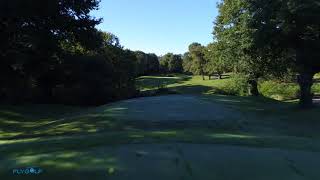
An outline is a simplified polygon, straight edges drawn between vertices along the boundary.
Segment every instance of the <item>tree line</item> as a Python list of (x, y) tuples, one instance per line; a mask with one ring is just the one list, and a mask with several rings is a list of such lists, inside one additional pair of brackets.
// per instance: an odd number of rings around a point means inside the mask
[(102, 20), (89, 15), (91, 11), (99, 8), (99, 0), (53, 0), (47, 1), (37, 0), (33, 1), (3, 0), (0, 4), (0, 30), (0, 102), (5, 103), (54, 103), (76, 105), (98, 105), (117, 100), (136, 96), (135, 81), (137, 76), (159, 72), (159, 60), (155, 54), (147, 54), (140, 51), (136, 52), (124, 49), (119, 42), (119, 38), (110, 33), (102, 32), (96, 29), (96, 25), (100, 24)]
[(312, 0), (305, 1), (297, 0), (289, 0), (285, 1), (279, 0), (223, 0), (219, 5), (219, 15), (216, 20), (214, 30), (215, 43), (219, 50), (223, 61), (231, 63), (237, 72), (245, 74), (248, 78), (248, 82), (251, 86), (253, 95), (260, 95), (257, 86), (259, 78), (284, 78), (289, 74), (296, 75), (295, 81), (299, 83), (300, 88), (299, 96), (300, 98), (300, 104), (304, 107), (308, 107), (312, 105), (313, 95), (311, 91), (314, 75), (320, 71), (320, 23), (319, 19), (320, 15), (320, 7), (318, 1)]
[(320, 7), (318, 2), (314, 0), (305, 1), (297, 0), (290, 0), (286, 1), (278, 0), (223, 0), (218, 4), (219, 14), (215, 21), (213, 34), (215, 40), (207, 46), (203, 46), (198, 43), (194, 43), (189, 46), (189, 52), (183, 55), (183, 68), (184, 72), (200, 75), (205, 79), (205, 76), (211, 76), (215, 75), (220, 78), (223, 73), (230, 72), (246, 77), (249, 88), (249, 94), (256, 96), (259, 95), (258, 83), (260, 79), (267, 79), (290, 80), (298, 83), (300, 87), (299, 95), (301, 107), (311, 107), (313, 96), (311, 89), (314, 82), (313, 78), (316, 73), (320, 72)]
[(312, 105), (312, 98), (311, 87), (313, 83), (313, 76), (320, 71), (320, 7), (316, 0), (303, 1), (299, 0), (223, 0), (218, 4), (219, 14), (215, 21), (213, 33), (214, 37), (213, 42), (206, 46), (196, 43), (191, 44), (187, 53), (180, 55), (169, 53), (161, 57), (152, 54), (124, 49), (115, 35), (97, 30), (96, 26), (103, 20), (90, 16), (91, 11), (99, 8), (99, 0), (54, 0), (48, 1), (36, 0), (32, 2), (16, 0), (2, 0), (0, 4), (0, 39), (0, 101), (10, 103), (32, 102), (37, 103), (57, 103), (79, 105), (96, 105), (136, 96), (138, 93), (135, 88), (135, 79), (139, 76), (163, 73), (184, 73), (205, 76), (221, 78), (224, 73), (229, 72), (246, 77), (249, 88), (249, 94), (259, 96), (258, 84), (260, 79), (283, 79), (288, 78), (297, 82), (300, 87), (300, 104), (305, 107)]

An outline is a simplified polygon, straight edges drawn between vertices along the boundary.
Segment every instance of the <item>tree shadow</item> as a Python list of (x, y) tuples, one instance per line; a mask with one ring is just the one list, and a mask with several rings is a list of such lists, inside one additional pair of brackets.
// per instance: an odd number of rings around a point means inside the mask
[(155, 89), (161, 87), (165, 87), (172, 84), (183, 84), (183, 83), (188, 81), (193, 78), (191, 77), (193, 76), (179, 75), (181, 76), (169, 77), (149, 77), (151, 76), (139, 78), (137, 81), (137, 87), (141, 89)]
[[(52, 151), (39, 151), (34, 145), (32, 150), (29, 146), (33, 144), (26, 144), (25, 147), (20, 145), (21, 151), (20, 155), (16, 155), (12, 154), (6, 157), (3, 157), (1, 161), (5, 166), (0, 171), (1, 177), (5, 179), (21, 179), (22, 176), (24, 180), (25, 179), (48, 179), (48, 180), (60, 178), (61, 179), (66, 179), (66, 177), (70, 177), (78, 179), (88, 179), (96, 177), (101, 177), (105, 176), (110, 175), (116, 171), (119, 171), (121, 168), (117, 162), (117, 158), (112, 154), (113, 150), (109, 148), (108, 153), (105, 153), (98, 149), (98, 150), (93, 151), (86, 149), (79, 149), (75, 148), (71, 149), (62, 149), (58, 152), (56, 148), (51, 147)], [(43, 169), (42, 173), (38, 175), (24, 175), (18, 176), (12, 174), (12, 169), (24, 167), (29, 167), (34, 166)], [(62, 140), (59, 144), (64, 144), (68, 142)], [(30, 150), (27, 153), (24, 149), (25, 148)], [(45, 147), (45, 144), (41, 145)], [(51, 146), (56, 144), (50, 144)], [(47, 149), (46, 147), (43, 148)]]
[[(112, 117), (112, 113), (116, 113), (116, 110), (112, 109), (111, 108), (112, 112), (104, 113), (100, 112), (100, 108), (93, 108), (90, 110), (83, 108), (69, 112), (61, 111), (49, 106), (46, 107), (46, 113), (35, 113), (32, 106), (25, 108), (31, 111), (25, 110), (20, 110), (20, 107), (7, 107), (3, 107), (0, 110), (0, 140), (13, 140), (31, 138), (46, 137), (50, 137), (66, 135), (88, 134), (93, 133), (110, 130), (117, 130), (122, 129), (123, 123), (115, 120)], [(57, 114), (51, 114), (50, 111), (55, 113)], [(60, 111), (62, 113), (57, 113)]]

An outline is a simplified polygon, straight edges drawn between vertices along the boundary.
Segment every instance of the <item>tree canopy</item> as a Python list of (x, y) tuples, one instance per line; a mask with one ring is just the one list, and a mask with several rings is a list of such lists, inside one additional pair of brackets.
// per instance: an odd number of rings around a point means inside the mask
[(302, 105), (309, 106), (312, 102), (311, 88), (312, 84), (312, 79), (315, 73), (319, 72), (319, 44), (320, 24), (316, 19), (320, 18), (319, 11), (319, 7), (316, 1), (307, 1), (293, 0), (285, 1), (277, 0), (273, 1), (263, 0), (224, 0), (219, 5), (219, 15), (216, 20), (214, 30), (214, 35), (216, 43), (221, 44), (220, 53), (225, 55), (225, 59), (232, 62), (235, 71), (246, 74), (253, 94), (258, 95), (257, 82), (259, 78), (268, 76), (283, 77), (289, 72), (295, 72), (299, 74), (298, 82), (300, 85), (300, 101)]
[(160, 64), (161, 70), (162, 72), (173, 73), (181, 73), (183, 72), (182, 59), (181, 55), (176, 55), (172, 53), (169, 53), (160, 58)]
[(135, 79), (136, 75), (135, 66), (136, 59), (134, 55), (131, 51), (125, 50), (120, 46), (119, 39), (115, 35), (98, 31), (95, 27), (102, 21), (90, 16), (90, 11), (97, 9), (99, 4), (99, 0), (79, 0), (75, 1), (71, 0), (33, 1), (5, 0), (0, 2), (1, 17), (0, 25), (1, 29), (0, 56), (0, 95), (1, 101), (12, 103), (25, 102), (58, 103), (80, 105), (95, 105), (133, 96), (135, 92)]
[(262, 51), (261, 56), (264, 58), (268, 58), (275, 63), (282, 64), (292, 65), (293, 70), (299, 74), (298, 81), (300, 88), (300, 103), (304, 106), (310, 106), (312, 103), (311, 87), (313, 83), (313, 77), (315, 73), (320, 72), (320, 24), (319, 17), (320, 19), (319, 2), (312, 0), (303, 1), (299, 0), (290, 0), (286, 1), (276, 0), (275, 1), (259, 0), (255, 1), (249, 0), (248, 12), (252, 15), (248, 24), (248, 28), (253, 28), (256, 30), (252, 33), (253, 41), (253, 47)]

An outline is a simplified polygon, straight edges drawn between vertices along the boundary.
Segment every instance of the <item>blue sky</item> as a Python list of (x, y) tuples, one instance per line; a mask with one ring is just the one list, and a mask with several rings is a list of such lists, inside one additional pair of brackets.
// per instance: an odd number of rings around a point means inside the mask
[(116, 35), (120, 38), (120, 43), (126, 48), (133, 50), (141, 50), (147, 53), (155, 53), (158, 55), (162, 55), (169, 52), (181, 54), (187, 51), (188, 45), (195, 41), (205, 45), (213, 41), (212, 31), (213, 27), (213, 23), (217, 14), (216, 4), (218, 0), (101, 0), (100, 9), (92, 13), (94, 17), (101, 17), (104, 19), (102, 24), (98, 26), (99, 29), (110, 32)]

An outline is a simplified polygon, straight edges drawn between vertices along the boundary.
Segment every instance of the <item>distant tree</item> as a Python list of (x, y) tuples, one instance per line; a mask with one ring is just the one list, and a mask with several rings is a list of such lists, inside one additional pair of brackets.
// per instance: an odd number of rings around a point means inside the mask
[(211, 76), (216, 75), (217, 75), (219, 79), (222, 79), (222, 75), (226, 72), (230, 72), (232, 68), (230, 68), (231, 66), (231, 62), (229, 62), (229, 59), (225, 56), (223, 52), (219, 46), (222, 46), (217, 42), (216, 42), (208, 45), (205, 50), (205, 58), (207, 63), (205, 68), (206, 74), (207, 74), (209, 75), (209, 79), (211, 79)]
[(201, 44), (197, 43), (192, 43), (189, 47), (189, 52), (192, 58), (192, 64), (191, 69), (193, 73), (193, 74), (197, 74), (202, 76), (203, 80), (205, 80), (205, 74), (206, 60), (204, 57), (204, 49), (205, 49)]
[(160, 58), (160, 64), (162, 71), (169, 73), (182, 73), (183, 71), (182, 63), (182, 59), (181, 55), (177, 55), (170, 53), (167, 54)]
[(137, 61), (137, 69), (138, 75), (146, 75), (147, 71), (146, 69), (147, 63), (147, 58), (145, 53), (141, 51), (136, 51), (135, 53), (134, 51)]
[(182, 57), (183, 63), (182, 62), (183, 67), (183, 71), (186, 73), (192, 73), (192, 65), (193, 61), (191, 56), (189, 52), (185, 53)]
[(160, 68), (160, 64), (158, 56), (155, 54), (147, 54), (141, 51), (136, 51), (135, 53), (137, 61), (138, 71), (138, 75), (149, 75), (158, 73)]
[(147, 67), (148, 71), (148, 74), (154, 74), (159, 73), (160, 69), (160, 64), (158, 56), (156, 54), (150, 53), (152, 54), (147, 54), (148, 59), (148, 63)]

